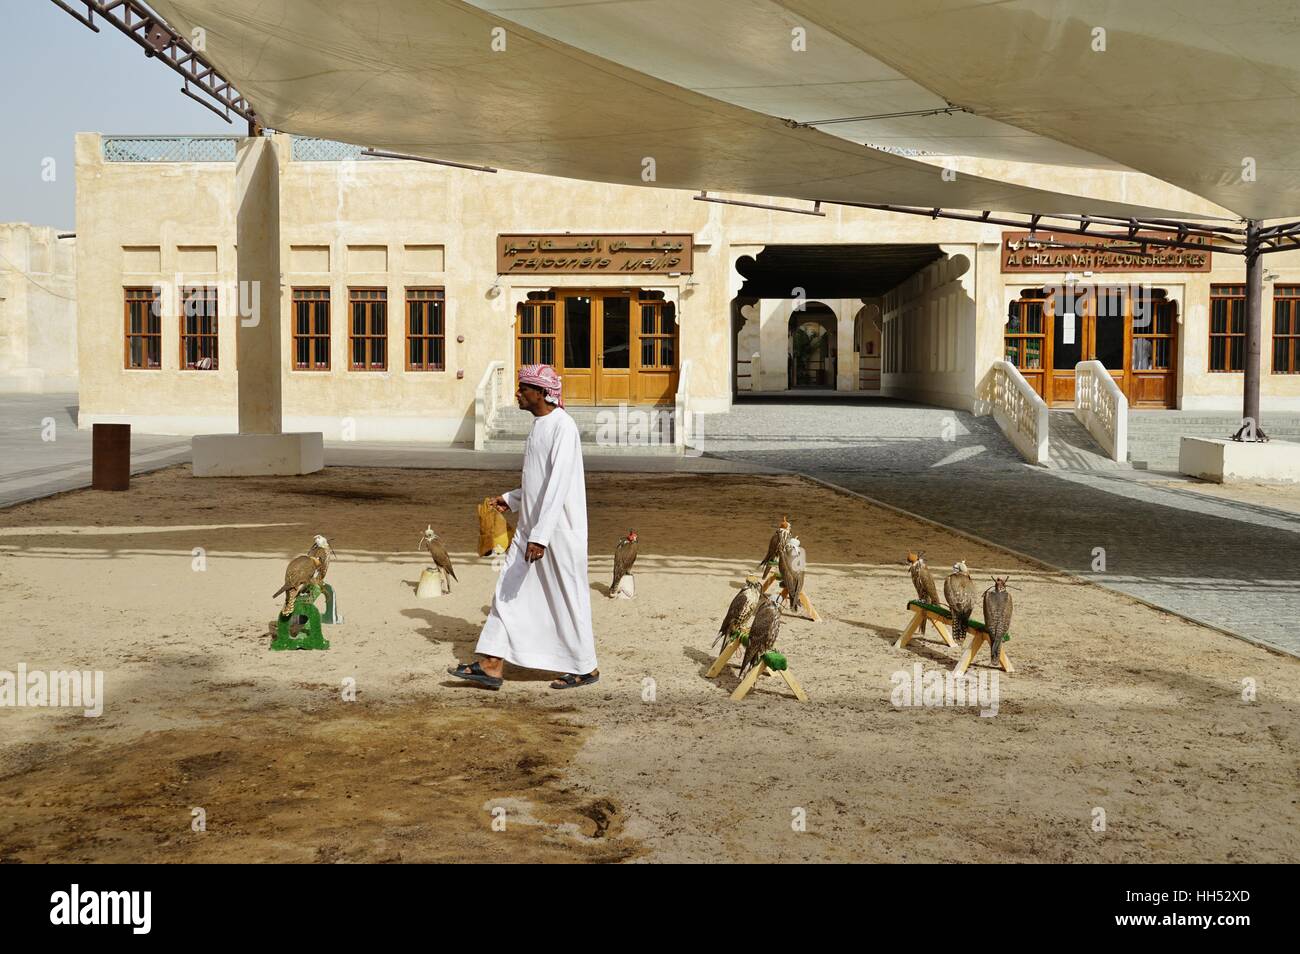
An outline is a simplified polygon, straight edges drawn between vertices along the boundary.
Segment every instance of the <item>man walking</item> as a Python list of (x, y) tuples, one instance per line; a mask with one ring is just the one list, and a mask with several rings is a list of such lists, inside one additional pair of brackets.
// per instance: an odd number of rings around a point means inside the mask
[(453, 676), (493, 689), (501, 688), (505, 661), (524, 668), (562, 673), (550, 686), (556, 690), (588, 685), (598, 681), (587, 569), (587, 522), (584, 475), (579, 428), (563, 408), (561, 378), (549, 365), (526, 365), (519, 370), (518, 405), (535, 417), (525, 448), (521, 488), (497, 498), (493, 503), (500, 512), (511, 510), (519, 512), (517, 531), (506, 554), (489, 615), (475, 650), (482, 660), (448, 669)]

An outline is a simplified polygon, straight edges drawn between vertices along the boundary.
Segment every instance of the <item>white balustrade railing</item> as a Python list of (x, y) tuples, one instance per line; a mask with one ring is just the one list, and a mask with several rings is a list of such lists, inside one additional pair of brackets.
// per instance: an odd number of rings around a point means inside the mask
[(690, 382), (692, 362), (688, 359), (681, 362), (679, 373), (679, 380), (675, 398), (674, 439), (677, 448), (682, 451), (686, 449), (688, 436), (692, 433), (693, 421), (693, 413), (690, 407)]
[(982, 402), (985, 407), (977, 409), (977, 413), (991, 413), (1003, 432), (1027, 461), (1034, 464), (1046, 464), (1048, 460), (1049, 412), (1046, 403), (1028, 383), (1016, 367), (1003, 358), (993, 363)]
[(503, 406), (507, 398), (506, 375), (506, 365), (504, 361), (493, 361), (487, 367), (476, 389), (475, 396), (475, 427), (474, 446), (476, 450), (482, 450), (494, 424), (498, 410)]
[(1127, 461), (1128, 401), (1109, 371), (1097, 359), (1077, 363), (1075, 370), (1075, 416), (1112, 460)]

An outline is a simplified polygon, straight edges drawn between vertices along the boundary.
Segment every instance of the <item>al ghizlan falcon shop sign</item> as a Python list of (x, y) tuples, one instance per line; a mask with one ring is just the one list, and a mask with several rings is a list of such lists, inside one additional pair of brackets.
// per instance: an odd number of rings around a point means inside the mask
[(1085, 236), (1045, 231), (1035, 232), (1003, 232), (1002, 241), (1001, 268), (1002, 273), (1071, 270), (1087, 270), (1103, 272), (1139, 271), (1206, 272), (1211, 270), (1211, 252), (1208, 243), (1204, 251), (1151, 245), (1142, 248), (1140, 244), (1143, 233), (1139, 232), (1136, 241), (1124, 235), (1098, 233)]
[(497, 241), (497, 269), (499, 274), (538, 273), (559, 274), (663, 274), (692, 272), (692, 234), (655, 234), (538, 235), (518, 234), (501, 234)]

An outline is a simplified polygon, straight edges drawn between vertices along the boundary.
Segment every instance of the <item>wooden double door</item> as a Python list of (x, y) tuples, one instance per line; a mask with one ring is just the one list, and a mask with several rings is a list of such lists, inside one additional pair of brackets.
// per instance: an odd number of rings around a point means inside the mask
[(553, 365), (562, 376), (566, 405), (673, 404), (679, 375), (678, 333), (674, 303), (666, 300), (662, 292), (638, 289), (554, 289), (548, 292), (533, 293), (520, 305), (516, 323), (516, 356), (519, 364), (545, 363)]
[(1057, 295), (1038, 290), (1026, 292), (1010, 306), (1005, 343), (1005, 355), (1050, 406), (1073, 405), (1075, 397), (1075, 367), (1080, 361), (1097, 360), (1107, 369), (1133, 407), (1177, 407), (1178, 336), (1177, 305), (1162, 289), (1122, 286), (1098, 288), (1057, 301)]

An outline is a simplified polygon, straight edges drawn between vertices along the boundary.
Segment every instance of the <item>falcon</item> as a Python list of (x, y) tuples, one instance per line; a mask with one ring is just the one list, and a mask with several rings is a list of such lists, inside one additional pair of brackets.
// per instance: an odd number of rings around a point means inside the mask
[(743, 677), (747, 671), (756, 665), (764, 653), (772, 649), (779, 634), (782, 618), (777, 596), (761, 598), (750, 627), (744, 657), (738, 674)]
[(1006, 589), (1007, 577), (1000, 578), (994, 577), (994, 585), (983, 593), (983, 605), (984, 619), (990, 644), (992, 663), (995, 667), (1000, 665), (1000, 646), (1010, 629), (1013, 607), (1012, 595)]
[(613, 580), (609, 592), (610, 598), (615, 598), (622, 578), (631, 572), (637, 556), (637, 546), (638, 536), (635, 530), (629, 529), (627, 535), (618, 542), (614, 554)]
[(327, 573), (330, 560), (336, 556), (326, 537), (319, 534), (314, 537), (312, 546), (307, 552), (307, 556), (319, 560), (319, 566), (311, 582), (323, 583)]
[(779, 554), (790, 534), (791, 526), (784, 515), (781, 523), (771, 538), (766, 555), (760, 564), (760, 570), (777, 559)]
[[(908, 552), (905, 562), (909, 567), (911, 576), (919, 601), (935, 605), (939, 604), (937, 588), (932, 575), (924, 559), (924, 553)], [(926, 619), (923, 615), (920, 629), (923, 634), (926, 630)]]
[(798, 608), (803, 585), (806, 565), (806, 555), (800, 545), (799, 539), (792, 536), (787, 539), (778, 556), (778, 566), (781, 576), (782, 585), (785, 589), (792, 609)]
[(953, 639), (958, 642), (965, 638), (974, 603), (974, 586), (964, 561), (959, 561), (953, 565), (953, 571), (944, 581), (944, 598), (952, 614), (953, 625), (952, 632)]
[(286, 568), (284, 585), (273, 594), (273, 598), (285, 593), (285, 601), (279, 616), (289, 617), (299, 593), (312, 583), (323, 562), (318, 558), (308, 555), (299, 555), (291, 560)]
[(448, 553), (441, 539), (432, 529), (430, 524), (423, 535), (422, 544), (429, 553), (435, 565), (452, 579), (458, 581)]
[(750, 574), (746, 579), (744, 584), (731, 602), (722, 622), (717, 637), (714, 641), (714, 647), (720, 642), (725, 644), (734, 633), (747, 631), (758, 607), (761, 597), (761, 581), (757, 576)]

